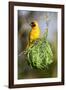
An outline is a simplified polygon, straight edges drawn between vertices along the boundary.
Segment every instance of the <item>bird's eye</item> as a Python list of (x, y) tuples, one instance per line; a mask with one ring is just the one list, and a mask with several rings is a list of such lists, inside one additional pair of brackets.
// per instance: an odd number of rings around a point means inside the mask
[(34, 22), (31, 22), (31, 24), (34, 24)]

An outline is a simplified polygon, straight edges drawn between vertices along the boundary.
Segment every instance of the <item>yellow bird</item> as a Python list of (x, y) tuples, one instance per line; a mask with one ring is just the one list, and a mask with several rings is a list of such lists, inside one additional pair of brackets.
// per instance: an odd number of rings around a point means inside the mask
[(37, 21), (33, 21), (32, 23), (31, 21), (31, 26), (32, 30), (30, 32), (29, 39), (29, 43), (33, 43), (32, 42), (37, 40), (40, 36), (40, 29)]

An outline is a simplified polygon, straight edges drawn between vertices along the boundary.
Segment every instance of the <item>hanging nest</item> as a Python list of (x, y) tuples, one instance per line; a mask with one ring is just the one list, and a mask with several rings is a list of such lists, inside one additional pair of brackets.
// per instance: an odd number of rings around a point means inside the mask
[(31, 48), (30, 46), (26, 51), (27, 51), (26, 56), (27, 54), (27, 60), (29, 64), (32, 68), (43, 69), (47, 68), (53, 61), (53, 53), (51, 49), (50, 45), (47, 39), (48, 31), (47, 29), (42, 38), (35, 42), (34, 43)]

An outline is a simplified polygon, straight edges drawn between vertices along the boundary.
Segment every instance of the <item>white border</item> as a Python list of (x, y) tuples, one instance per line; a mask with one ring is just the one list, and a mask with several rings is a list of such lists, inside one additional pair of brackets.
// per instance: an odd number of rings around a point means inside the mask
[[(32, 7), (28, 7), (24, 6), (26, 7), (22, 6), (14, 6), (14, 84), (24, 84), (37, 83), (41, 83), (54, 82), (61, 82), (61, 9), (59, 8), (60, 9), (52, 8), (46, 8)], [(57, 72), (58, 74), (57, 78), (49, 78), (35, 79), (24, 79), (18, 80), (18, 63), (17, 65), (18, 61), (17, 63), (18, 57), (18, 52), (17, 51), (18, 47), (17, 43), (18, 37), (17, 38), (18, 34), (18, 26), (17, 28), (18, 24), (17, 26), (18, 22), (17, 24), (18, 20), (17, 18), (18, 16), (17, 12), (18, 10), (22, 10), (35, 11), (47, 11), (54, 12), (58, 12), (58, 23), (57, 21), (58, 25), (58, 29), (57, 27), (58, 31), (58, 68)]]

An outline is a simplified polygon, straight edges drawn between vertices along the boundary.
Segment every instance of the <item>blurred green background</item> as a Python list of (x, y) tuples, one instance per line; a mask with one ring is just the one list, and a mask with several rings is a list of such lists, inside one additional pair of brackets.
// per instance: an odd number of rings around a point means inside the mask
[[(40, 11), (28, 11), (18, 10), (18, 79), (23, 79), (38, 78), (48, 78), (57, 77), (57, 12), (48, 12), (42, 11), (44, 12)], [(40, 39), (43, 34), (47, 26), (48, 28), (48, 36), (47, 38), (50, 44), (53, 54), (53, 62), (51, 65), (50, 64), (48, 69), (41, 70), (39, 69), (34, 69), (29, 66), (26, 60), (26, 55), (23, 54), (25, 53), (22, 53), (25, 49), (28, 43), (28, 35), (31, 29), (30, 24), (33, 20), (34, 21), (35, 19), (38, 23), (41, 31)], [(48, 18), (45, 17), (47, 16)]]

